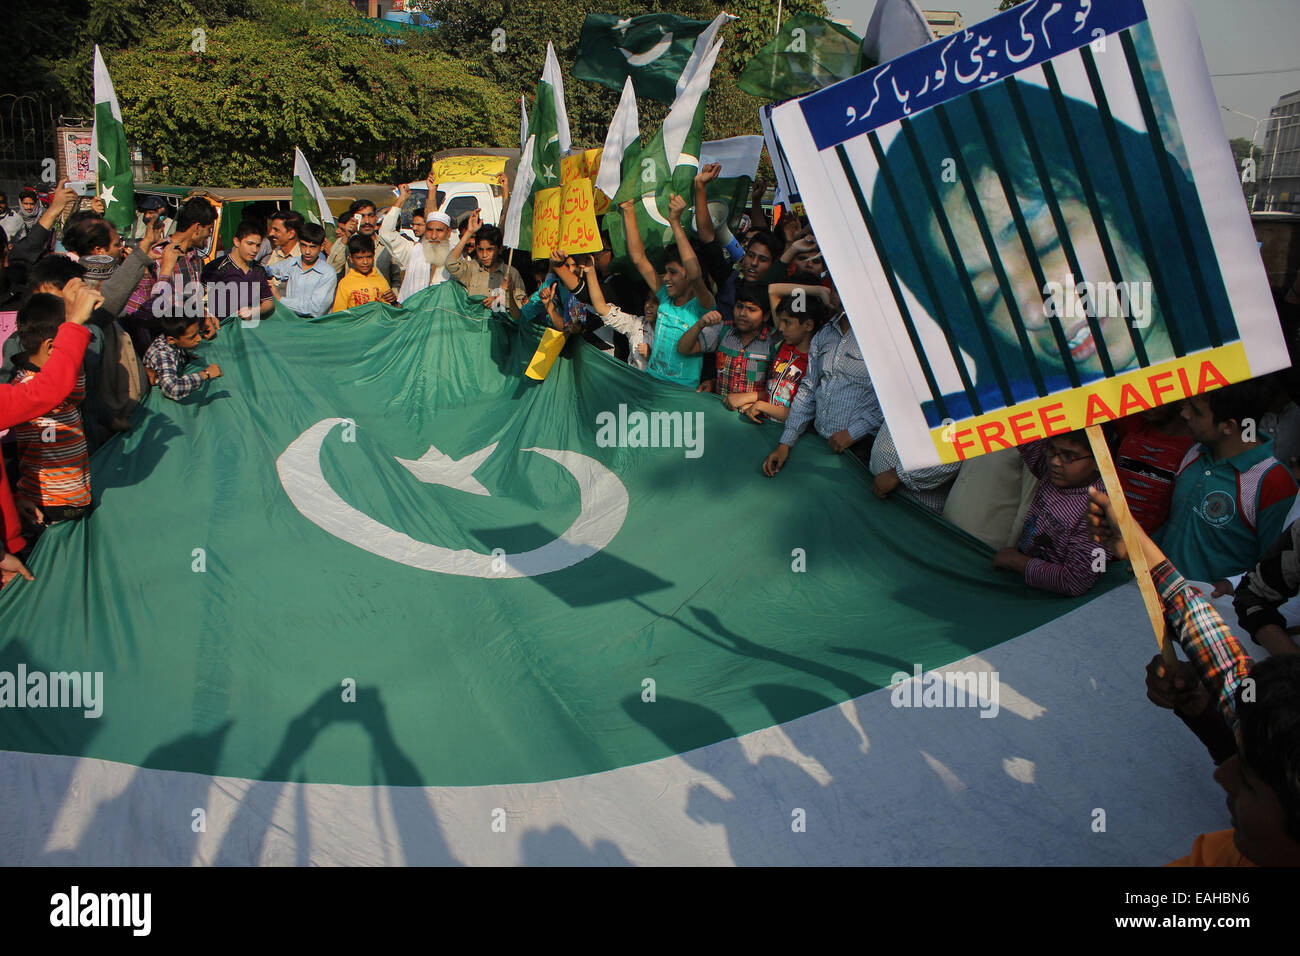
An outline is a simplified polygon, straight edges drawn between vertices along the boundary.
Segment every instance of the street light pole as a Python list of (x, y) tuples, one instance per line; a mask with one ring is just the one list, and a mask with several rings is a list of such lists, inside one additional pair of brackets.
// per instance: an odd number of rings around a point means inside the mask
[[(1226, 111), (1234, 113), (1255, 121), (1255, 129), (1251, 139), (1251, 144), (1250, 159), (1254, 160), (1256, 146), (1255, 142), (1258, 136), (1260, 125), (1264, 120), (1238, 110), (1225, 106), (1220, 107)], [(1251, 209), (1252, 212), (1256, 210), (1259, 192), (1259, 188), (1258, 173), (1256, 175), (1256, 189), (1252, 196)]]

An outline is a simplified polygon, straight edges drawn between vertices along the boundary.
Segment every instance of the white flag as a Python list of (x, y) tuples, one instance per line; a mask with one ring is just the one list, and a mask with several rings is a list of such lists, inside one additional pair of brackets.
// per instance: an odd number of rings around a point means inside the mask
[(607, 132), (598, 175), (594, 185), (608, 196), (613, 198), (622, 181), (622, 160), (627, 147), (639, 139), (638, 109), (632, 79), (630, 74), (625, 82), (620, 101)]
[(565, 103), (562, 73), (552, 44), (548, 42), (546, 57), (541, 80), (551, 86), (554, 97), (559, 150), (561, 156), (567, 155), (571, 147), (570, 128)]
[(932, 30), (914, 0), (878, 0), (862, 42), (862, 49), (865, 55), (876, 64), (884, 63), (930, 42), (935, 39)]
[(306, 158), (299, 148), (295, 147), (295, 159), (291, 203), (291, 208), (300, 213), (305, 221), (325, 225), (334, 226), (335, 220), (330, 210), (326, 196), (313, 174)]
[(681, 96), (687, 84), (702, 61), (708, 56), (715, 37), (722, 26), (738, 18), (725, 13), (718, 15), (702, 33), (697, 37), (693, 50), (684, 67), (676, 87), (677, 98)]

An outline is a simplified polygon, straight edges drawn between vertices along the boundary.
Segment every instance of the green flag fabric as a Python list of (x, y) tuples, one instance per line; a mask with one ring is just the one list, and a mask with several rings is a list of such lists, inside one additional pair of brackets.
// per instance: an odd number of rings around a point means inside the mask
[(305, 221), (322, 225), (331, 241), (335, 236), (335, 219), (329, 207), (327, 198), (312, 172), (309, 163), (300, 149), (295, 148), (295, 160), (291, 199), (291, 208), (303, 216)]
[(548, 42), (544, 67), (537, 87), (532, 113), (521, 127), (521, 135), (525, 134), (513, 197), (507, 212), (503, 244), (514, 249), (531, 250), (533, 218), (536, 194), (541, 190), (559, 188), (561, 184), (561, 159), (571, 148), (571, 136), (564, 99), (563, 79), (553, 45)]
[[(673, 104), (660, 129), (639, 154), (624, 153), (623, 164), (626, 173), (603, 221), (610, 235), (612, 253), (616, 262), (625, 262), (627, 253), (620, 203), (631, 199), (636, 201), (635, 212), (647, 257), (659, 268), (665, 248), (674, 242), (667, 214), (671, 195), (676, 193), (692, 204), (694, 176), (699, 170), (708, 93), (712, 71), (722, 44), (720, 39), (705, 55)], [(685, 214), (682, 222), (690, 227)]]
[(120, 233), (129, 234), (135, 218), (133, 176), (126, 136), (121, 113), (112, 83), (100, 50), (96, 44), (93, 63), (94, 117), (92, 136), (92, 151), (96, 165), (97, 194), (105, 204), (104, 218), (114, 225)]
[[(758, 465), (779, 439), (781, 425), (742, 423), (714, 397), (658, 382), (575, 338), (542, 383), (521, 374), (538, 341), (537, 328), (483, 315), (454, 281), (418, 292), (400, 309), (379, 304), (305, 320), (280, 307), (257, 325), (232, 323), (199, 349), (198, 367), (215, 361), (225, 374), (177, 402), (153, 390), (132, 417), (132, 431), (103, 445), (91, 460), (94, 512), (46, 531), (28, 562), (36, 581), (15, 580), (0, 593), (5, 632), (0, 644), (0, 751), (78, 755), (138, 766), (264, 780), (394, 786), (481, 785), (560, 779), (639, 763), (727, 739), (890, 685), (892, 672), (945, 665), (1057, 618), (1086, 601), (1051, 596), (989, 566), (990, 550), (906, 501), (877, 502), (864, 469), (809, 434), (776, 479), (764, 478)], [(102, 674), (94, 715), (33, 696), (33, 674)], [(647, 678), (683, 708), (647, 703)], [(28, 690), (19, 708), (13, 674)]]
[(737, 85), (747, 93), (769, 102), (778, 102), (818, 90), (856, 74), (863, 69), (861, 39), (839, 23), (805, 14), (795, 14), (784, 21), (776, 37), (756, 54), (744, 68)]
[(604, 14), (588, 14), (583, 25), (573, 74), (576, 78), (601, 84), (612, 89), (621, 89), (628, 76), (632, 78), (637, 96), (644, 97), (671, 104), (677, 95), (677, 84), (695, 48), (696, 39), (711, 25), (708, 21), (686, 19), (669, 13), (656, 13), (627, 18)]

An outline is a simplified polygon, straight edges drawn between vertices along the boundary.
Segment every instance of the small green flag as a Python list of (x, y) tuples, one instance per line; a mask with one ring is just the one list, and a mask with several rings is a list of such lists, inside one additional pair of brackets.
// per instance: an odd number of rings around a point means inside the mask
[(612, 252), (616, 260), (626, 260), (626, 247), (620, 203), (634, 198), (639, 230), (648, 258), (658, 267), (665, 248), (674, 242), (667, 214), (670, 196), (675, 193), (691, 203), (693, 195), (693, 180), (699, 169), (707, 98), (712, 70), (722, 44), (720, 39), (700, 60), (675, 101), (661, 128), (639, 154), (625, 153), (623, 163), (626, 173), (603, 222), (610, 235)]
[(129, 234), (135, 216), (133, 175), (122, 116), (110, 77), (97, 44), (94, 49), (93, 72), (94, 106), (94, 119), (92, 135), (92, 150), (96, 164), (97, 193), (105, 205), (105, 219), (114, 225), (120, 233)]
[(305, 221), (322, 225), (326, 232), (328, 238), (333, 239), (335, 235), (335, 221), (324, 193), (314, 176), (305, 155), (295, 147), (295, 161), (291, 200), (291, 208), (303, 216)]
[(679, 80), (693, 65), (690, 61), (709, 49), (718, 28), (730, 18), (724, 13), (711, 22), (687, 19), (668, 13), (654, 13), (630, 18), (601, 14), (588, 14), (582, 28), (573, 74), (576, 78), (600, 84), (616, 90), (621, 89), (627, 77), (632, 77), (636, 95), (671, 104), (681, 92)]
[(862, 68), (861, 39), (845, 27), (832, 21), (805, 14), (798, 14), (788, 18), (782, 25), (775, 39), (760, 50), (744, 69), (737, 84), (746, 93), (770, 102), (778, 102), (815, 91), (857, 74)]
[(543, 189), (558, 188), (561, 184), (561, 160), (571, 147), (571, 134), (564, 100), (563, 79), (553, 45), (548, 42), (544, 68), (537, 87), (533, 110), (527, 122), (528, 134), (521, 153), (516, 182), (503, 230), (505, 245), (511, 249), (532, 250), (532, 226), (535, 194)]

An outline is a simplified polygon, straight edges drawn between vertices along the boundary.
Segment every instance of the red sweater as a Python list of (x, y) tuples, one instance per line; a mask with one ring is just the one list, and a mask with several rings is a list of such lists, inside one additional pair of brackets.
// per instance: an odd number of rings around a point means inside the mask
[[(21, 384), (0, 386), (0, 428), (10, 428), (46, 414), (65, 400), (75, 387), (90, 333), (85, 326), (65, 321), (56, 334), (50, 358), (36, 376)], [(3, 529), (6, 551), (15, 553), (23, 549), (26, 543), (21, 533), (21, 522), (0, 460), (0, 512), (3, 518)]]

